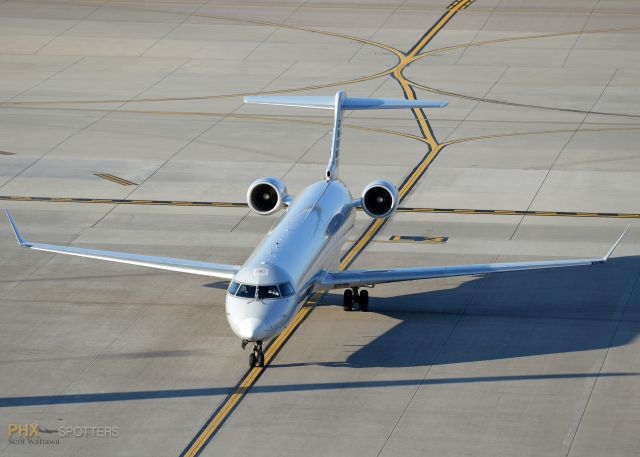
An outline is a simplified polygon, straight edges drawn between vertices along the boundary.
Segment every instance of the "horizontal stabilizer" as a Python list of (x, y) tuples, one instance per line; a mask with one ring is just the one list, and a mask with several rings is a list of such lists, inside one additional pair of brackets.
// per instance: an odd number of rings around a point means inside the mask
[(274, 105), (283, 106), (300, 107), (324, 109), (328, 109), (333, 110), (335, 107), (335, 96), (247, 96), (243, 99), (245, 103)]
[[(448, 103), (440, 101), (373, 98), (342, 97), (340, 109), (345, 110), (362, 110), (385, 109), (420, 108), (437, 108), (446, 107)], [(301, 107), (334, 110), (336, 107), (336, 97), (332, 96), (247, 96), (244, 100), (245, 103), (276, 105), (282, 106)]]
[(435, 108), (445, 107), (449, 103), (440, 101), (396, 99), (386, 98), (368, 98), (348, 97), (345, 92), (339, 91), (333, 96), (283, 96), (277, 95), (247, 96), (243, 99), (245, 103), (261, 104), (296, 107), (301, 107), (334, 110), (334, 118), (332, 135), (331, 156), (325, 174), (325, 179), (329, 180), (338, 179), (338, 165), (341, 134), (341, 126), (343, 111), (348, 110), (406, 109)]
[(376, 109), (390, 109), (413, 108), (440, 108), (448, 106), (448, 102), (439, 101), (421, 100), (392, 99), (380, 98), (363, 98), (347, 97), (342, 104), (343, 109), (355, 110)]

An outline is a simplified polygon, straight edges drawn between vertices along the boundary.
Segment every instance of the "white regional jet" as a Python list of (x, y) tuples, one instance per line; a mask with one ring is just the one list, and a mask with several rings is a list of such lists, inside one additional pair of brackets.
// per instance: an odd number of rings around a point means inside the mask
[(606, 261), (626, 232), (622, 234), (606, 255), (601, 258), (444, 266), (420, 266), (405, 268), (339, 271), (339, 262), (341, 249), (354, 225), (356, 207), (360, 206), (371, 218), (388, 218), (398, 206), (398, 191), (392, 183), (384, 180), (374, 181), (365, 187), (360, 198), (354, 199), (347, 188), (338, 178), (338, 167), (342, 112), (348, 110), (445, 107), (448, 103), (443, 102), (347, 97), (343, 91), (333, 96), (260, 96), (246, 97), (244, 102), (334, 110), (334, 119), (331, 154), (324, 178), (312, 184), (296, 197), (289, 195), (283, 182), (273, 177), (260, 178), (251, 184), (247, 193), (248, 206), (259, 215), (269, 215), (281, 210), (285, 211), (243, 265), (232, 265), (30, 242), (23, 237), (7, 209), (7, 215), (20, 245), (25, 248), (143, 266), (231, 280), (226, 297), (226, 314), (232, 330), (242, 341), (242, 348), (252, 341), (253, 347), (249, 362), (251, 366), (264, 366), (263, 342), (276, 336), (288, 324), (310, 295), (317, 291), (344, 289), (344, 309), (350, 311), (356, 302), (362, 312), (368, 310), (368, 293), (359, 287), (392, 282), (535, 269), (600, 264)]

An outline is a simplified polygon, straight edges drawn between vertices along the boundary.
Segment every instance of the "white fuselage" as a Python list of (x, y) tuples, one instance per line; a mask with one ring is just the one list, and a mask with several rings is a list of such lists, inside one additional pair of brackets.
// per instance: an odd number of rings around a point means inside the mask
[(264, 298), (241, 296), (227, 292), (226, 299), (226, 313), (230, 326), (236, 335), (247, 341), (260, 341), (269, 339), (281, 332), (314, 290), (318, 280), (325, 270), (334, 271), (339, 270), (340, 250), (355, 222), (355, 210), (350, 193), (343, 183), (338, 180), (318, 181), (309, 186), (291, 203), (286, 211), (263, 239), (234, 277), (231, 288), (236, 284), (241, 284), (241, 290), (251, 290), (251, 286), (269, 286), (289, 284), (293, 287), (291, 295), (286, 296), (285, 287), (280, 287), (280, 296), (276, 298)]

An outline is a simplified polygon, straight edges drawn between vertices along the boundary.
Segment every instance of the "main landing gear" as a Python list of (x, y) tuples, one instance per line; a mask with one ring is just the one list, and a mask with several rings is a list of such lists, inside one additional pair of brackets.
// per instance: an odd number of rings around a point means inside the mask
[(355, 287), (351, 289), (345, 289), (343, 297), (343, 307), (344, 311), (353, 311), (353, 303), (358, 303), (360, 311), (364, 312), (368, 311), (369, 300), (368, 291), (364, 290), (360, 291), (358, 287)]
[[(249, 357), (249, 367), (264, 367), (264, 358), (263, 345), (262, 341), (253, 342), (253, 349)], [(242, 349), (244, 350), (249, 341), (243, 339), (242, 344)]]

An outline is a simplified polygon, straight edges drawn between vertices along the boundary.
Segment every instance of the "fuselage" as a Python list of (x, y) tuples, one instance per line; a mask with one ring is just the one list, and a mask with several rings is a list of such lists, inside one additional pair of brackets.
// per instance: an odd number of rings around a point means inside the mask
[(247, 341), (260, 341), (269, 339), (281, 332), (315, 289), (316, 283), (326, 270), (335, 271), (339, 268), (340, 250), (355, 222), (355, 210), (350, 193), (344, 184), (338, 180), (318, 181), (306, 188), (288, 207), (233, 278), (226, 296), (226, 313), (230, 326), (236, 335)]

